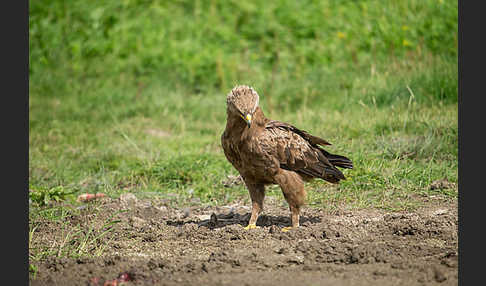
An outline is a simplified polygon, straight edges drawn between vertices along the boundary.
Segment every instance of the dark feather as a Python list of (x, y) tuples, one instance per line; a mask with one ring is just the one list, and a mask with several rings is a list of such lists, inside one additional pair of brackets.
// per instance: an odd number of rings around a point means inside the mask
[(319, 148), (319, 149), (323, 154), (329, 161), (329, 162), (335, 166), (344, 168), (351, 169), (353, 168), (353, 164), (351, 160), (348, 158), (344, 156), (340, 155), (332, 154), (328, 152), (321, 148)]

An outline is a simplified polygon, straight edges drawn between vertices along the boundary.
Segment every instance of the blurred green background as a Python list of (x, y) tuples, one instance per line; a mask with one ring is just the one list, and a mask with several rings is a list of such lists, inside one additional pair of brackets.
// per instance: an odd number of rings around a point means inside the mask
[[(73, 196), (83, 192), (103, 192), (115, 196), (127, 191), (138, 195), (175, 197), (178, 203), (221, 204), (249, 196), (243, 186), (225, 188), (222, 182), (236, 172), (225, 159), (220, 144), (220, 137), (225, 125), (225, 95), (237, 84), (252, 85), (260, 94), (262, 108), (268, 117), (289, 122), (333, 143), (327, 151), (348, 156), (355, 162), (355, 170), (344, 171), (348, 179), (338, 186), (322, 182), (309, 183), (309, 204), (321, 207), (349, 206), (400, 209), (420, 205), (424, 197), (435, 195), (456, 199), (457, 189), (429, 189), (433, 180), (444, 179), (457, 184), (457, 35), (458, 12), (457, 1), (446, 0), (354, 1), (236, 1), (204, 0), (150, 1), (143, 0), (99, 1), (29, 1), (29, 180), (31, 190), (45, 194), (60, 189)], [(278, 188), (270, 188), (269, 194), (281, 198)]]

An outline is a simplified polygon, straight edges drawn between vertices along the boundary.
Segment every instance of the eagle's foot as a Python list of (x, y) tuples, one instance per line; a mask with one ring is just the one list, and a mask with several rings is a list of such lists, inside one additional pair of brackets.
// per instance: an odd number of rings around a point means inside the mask
[(261, 228), (258, 226), (255, 225), (257, 224), (249, 224), (245, 227), (243, 228), (246, 230), (255, 229), (257, 228)]
[(288, 226), (290, 227), (286, 227), (282, 228), (281, 232), (282, 231), (283, 232), (287, 232), (292, 229), (294, 228), (292, 227)]

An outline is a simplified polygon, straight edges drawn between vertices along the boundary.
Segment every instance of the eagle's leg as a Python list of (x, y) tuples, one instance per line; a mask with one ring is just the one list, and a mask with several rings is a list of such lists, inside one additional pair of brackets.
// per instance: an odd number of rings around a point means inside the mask
[(293, 228), (299, 228), (300, 207), (304, 205), (306, 197), (306, 193), (304, 187), (304, 182), (302, 178), (297, 173), (287, 170), (281, 169), (279, 173), (274, 177), (281, 188), (284, 196), (289, 205), (291, 213), (291, 218), (292, 226), (283, 228), (282, 231), (287, 231)]
[(252, 201), (252, 207), (251, 216), (247, 227), (245, 227), (246, 230), (250, 229), (257, 228), (256, 223), (257, 220), (259, 215), (263, 210), (263, 203), (265, 194), (264, 191), (264, 184), (246, 183), (248, 189), (250, 194), (250, 197)]

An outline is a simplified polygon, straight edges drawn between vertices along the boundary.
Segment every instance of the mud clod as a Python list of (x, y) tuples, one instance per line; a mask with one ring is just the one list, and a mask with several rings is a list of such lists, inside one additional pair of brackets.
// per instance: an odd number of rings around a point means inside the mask
[(446, 280), (447, 279), (443, 273), (442, 271), (437, 268), (434, 268), (434, 277), (435, 281), (439, 282), (440, 283)]
[(138, 201), (138, 200), (134, 194), (130, 193), (125, 193), (121, 195), (120, 196), (119, 200), (121, 205), (125, 207), (134, 206)]
[(429, 187), (430, 190), (443, 189), (453, 189), (457, 186), (454, 183), (450, 182), (445, 178), (443, 179), (437, 180), (431, 183), (431, 184)]

